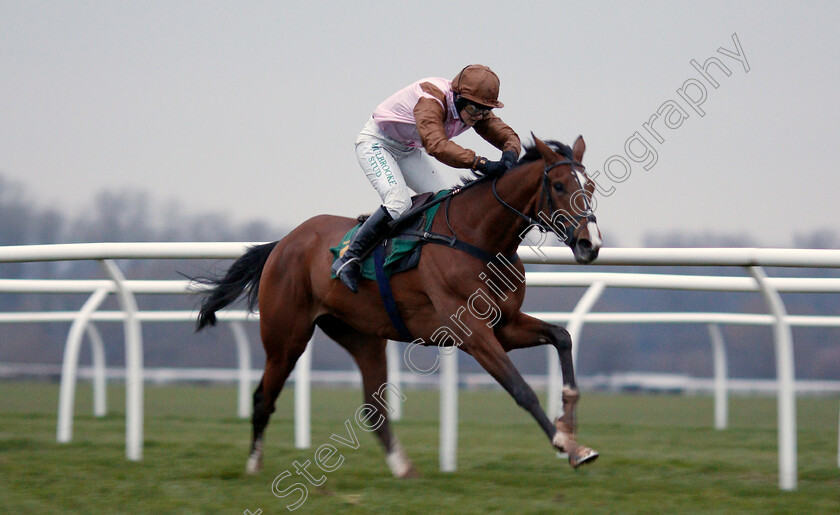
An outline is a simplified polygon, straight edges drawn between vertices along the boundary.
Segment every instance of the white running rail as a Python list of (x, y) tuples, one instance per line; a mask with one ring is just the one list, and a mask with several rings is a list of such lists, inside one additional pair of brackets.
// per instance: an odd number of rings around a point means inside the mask
[[(767, 277), (761, 267), (840, 268), (840, 250), (733, 248), (653, 249), (603, 248), (595, 265), (637, 266), (723, 266), (744, 268), (748, 276), (738, 277), (580, 272), (528, 272), (525, 277), (529, 286), (584, 286), (589, 288), (572, 313), (533, 313), (550, 322), (566, 322), (576, 342), (575, 357), (579, 348), (581, 329), (585, 323), (709, 323), (715, 374), (716, 428), (726, 428), (726, 367), (724, 343), (716, 324), (749, 324), (772, 325), (775, 345), (778, 393), (779, 486), (790, 491), (797, 487), (795, 385), (791, 325), (840, 326), (840, 316), (788, 316), (779, 292), (840, 292), (840, 279)], [(0, 263), (78, 260), (100, 261), (109, 280), (93, 281), (14, 280), (0, 279), (0, 292), (65, 292), (90, 293), (88, 300), (78, 312), (28, 313), (0, 313), (0, 322), (73, 321), (65, 348), (60, 395), (58, 441), (69, 441), (72, 436), (72, 408), (79, 346), (86, 331), (93, 345), (94, 369), (104, 370), (104, 355), (93, 321), (123, 321), (126, 335), (126, 457), (131, 460), (142, 460), (143, 394), (142, 321), (194, 321), (193, 312), (138, 312), (133, 295), (153, 293), (188, 293), (187, 281), (126, 281), (114, 260), (121, 259), (235, 259), (254, 243), (184, 243), (101, 243), (0, 247)], [(761, 292), (768, 307), (768, 315), (725, 313), (591, 313), (592, 308), (607, 287)], [(457, 364), (455, 352), (441, 352), (442, 365), (441, 386), (441, 450), (441, 469), (455, 470), (457, 419)], [(239, 415), (247, 417), (250, 357), (241, 327), (234, 324), (248, 318), (247, 312), (220, 312), (219, 320), (231, 321), (240, 363)], [(296, 443), (300, 448), (309, 446), (309, 358), (300, 360), (295, 374), (301, 388), (296, 387)], [(559, 247), (521, 247), (520, 259), (527, 264), (575, 264), (570, 250)], [(557, 413), (558, 369), (555, 352), (549, 352), (550, 412)], [(94, 372), (95, 413), (104, 413), (104, 374)], [(119, 297), (121, 312), (102, 312), (97, 309), (106, 296), (113, 293)], [(390, 363), (399, 363), (390, 344)], [(395, 368), (389, 377), (397, 381), (399, 372)]]

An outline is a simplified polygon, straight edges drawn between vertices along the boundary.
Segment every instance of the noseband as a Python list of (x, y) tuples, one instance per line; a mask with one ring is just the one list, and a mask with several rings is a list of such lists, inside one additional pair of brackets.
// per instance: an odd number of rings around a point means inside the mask
[[(509, 210), (513, 212), (528, 222), (529, 226), (536, 226), (543, 232), (554, 232), (568, 247), (573, 247), (576, 243), (575, 230), (583, 221), (596, 223), (596, 218), (585, 197), (585, 210), (583, 214), (578, 214), (572, 205), (573, 213), (565, 213), (564, 218), (573, 217), (573, 224), (564, 223), (559, 229), (555, 226), (553, 218), (547, 222), (538, 214), (538, 219), (532, 218), (507, 203), (498, 195), (496, 186), (499, 176), (493, 179), (492, 188), (496, 200)], [(542, 205), (547, 204), (552, 217), (558, 211), (550, 193), (550, 187), (549, 172), (556, 167), (569, 164), (572, 168), (572, 172), (577, 172), (575, 166), (584, 167), (581, 163), (570, 159), (566, 159), (546, 166), (543, 171), (543, 184), (540, 204), (537, 209), (537, 213), (541, 212)], [(578, 173), (572, 173), (581, 191), (585, 191), (584, 186), (581, 182)]]

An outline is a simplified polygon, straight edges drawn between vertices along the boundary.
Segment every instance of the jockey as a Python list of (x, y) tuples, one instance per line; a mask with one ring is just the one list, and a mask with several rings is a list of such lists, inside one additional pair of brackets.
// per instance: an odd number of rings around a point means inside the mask
[[(520, 139), (514, 131), (493, 113), (491, 109), (504, 107), (498, 100), (500, 81), (493, 71), (482, 65), (469, 65), (460, 71), (452, 81), (442, 78), (428, 78), (420, 80), (399, 91), (380, 104), (355, 141), (357, 158), (368, 179), (384, 203), (358, 229), (346, 250), (332, 266), (332, 270), (351, 291), (356, 292), (360, 273), (360, 261), (379, 240), (386, 235), (390, 222), (410, 209), (412, 193), (436, 192), (453, 186), (434, 167), (434, 162), (429, 156), (454, 168), (470, 169), (482, 175), (495, 175), (503, 173), (515, 164), (521, 150)], [(503, 152), (500, 161), (492, 161), (454, 143), (450, 139), (473, 127), (481, 137)]]

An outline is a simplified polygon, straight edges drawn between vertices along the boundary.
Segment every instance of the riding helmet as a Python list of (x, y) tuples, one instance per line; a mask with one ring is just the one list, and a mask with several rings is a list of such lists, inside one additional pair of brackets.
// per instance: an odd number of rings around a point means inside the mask
[(465, 67), (458, 73), (452, 81), (452, 88), (454, 93), (462, 97), (481, 105), (494, 108), (501, 108), (505, 105), (498, 100), (500, 81), (497, 75), (488, 67), (483, 65), (473, 64)]

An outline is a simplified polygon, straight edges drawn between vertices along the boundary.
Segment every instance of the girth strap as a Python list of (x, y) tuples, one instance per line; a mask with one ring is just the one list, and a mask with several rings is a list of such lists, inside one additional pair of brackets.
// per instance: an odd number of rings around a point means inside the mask
[(423, 241), (429, 243), (434, 243), (448, 246), (464, 252), (473, 256), (487, 263), (504, 264), (503, 259), (510, 263), (515, 263), (519, 258), (517, 252), (510, 256), (506, 256), (502, 259), (476, 246), (458, 239), (454, 237), (426, 231), (405, 230), (401, 233), (408, 235), (417, 237)]
[[(402, 342), (410, 342), (414, 340), (403, 319), (396, 304), (390, 284), (390, 280), (384, 270), (385, 252), (385, 244), (377, 244), (373, 251), (374, 265), (378, 289), (387, 314), (392, 324), (400, 336)], [(519, 258), (515, 252), (512, 256), (499, 257), (473, 245), (450, 236), (425, 231), (403, 230), (400, 234), (415, 236), (428, 243), (434, 243), (448, 246), (467, 253), (487, 263), (493, 263), (497, 265), (508, 265), (516, 262)]]
[(377, 285), (387, 314), (393, 325), (397, 330), (402, 341), (407, 342), (412, 342), (413, 338), (400, 314), (394, 298), (389, 279), (384, 270), (384, 263), (385, 259), (384, 244), (377, 244), (373, 252), (374, 264)]

